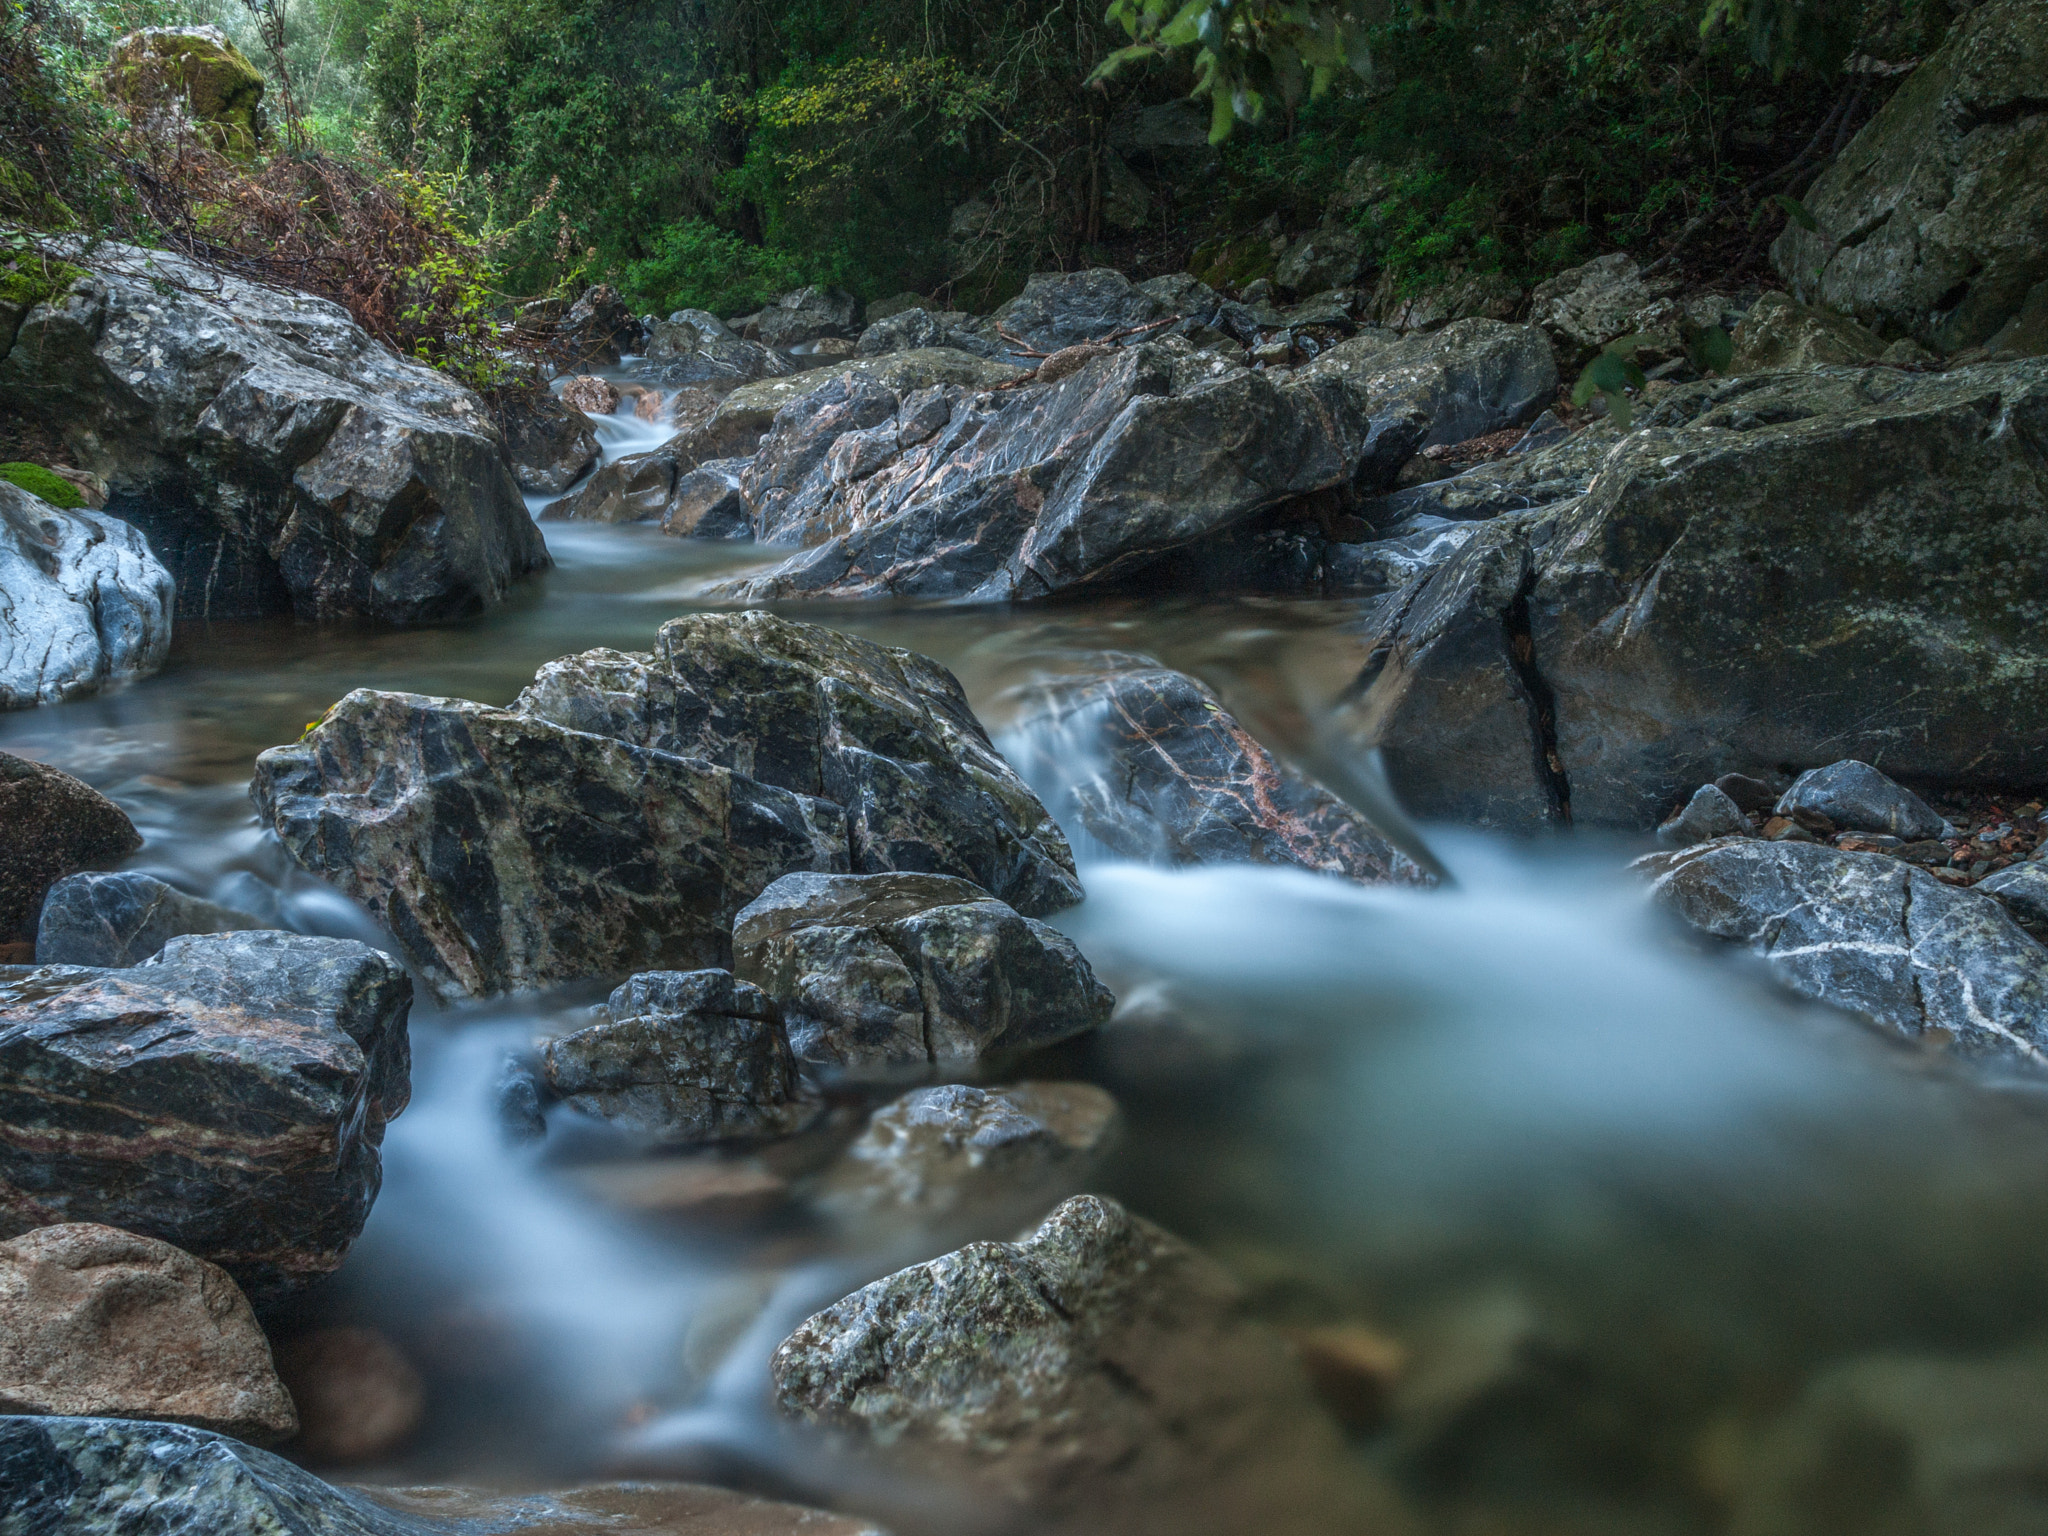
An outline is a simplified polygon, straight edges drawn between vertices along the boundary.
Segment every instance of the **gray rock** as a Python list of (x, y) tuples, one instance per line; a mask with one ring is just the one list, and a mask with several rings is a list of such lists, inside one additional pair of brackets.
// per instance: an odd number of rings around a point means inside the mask
[(597, 461), (601, 449), (589, 416), (548, 392), (529, 397), (516, 398), (504, 406), (502, 420), (507, 451), (519, 489), (530, 494), (559, 495)]
[(547, 1083), (557, 1096), (636, 1135), (667, 1145), (771, 1139), (793, 1133), (815, 1118), (823, 1104), (799, 1090), (796, 1065), (778, 1010), (764, 992), (722, 970), (642, 973), (612, 993), (603, 1022), (549, 1042), (541, 1051)]
[(37, 963), (114, 968), (133, 966), (158, 953), (170, 939), (182, 935), (251, 930), (267, 926), (250, 916), (186, 894), (153, 877), (138, 872), (74, 874), (54, 883), (45, 899), (36, 935)]
[(176, 579), (180, 614), (215, 618), (289, 612), (306, 619), (363, 617), (410, 623), (456, 618), (495, 603), (515, 579), (549, 564), (544, 542), (525, 509), (497, 428), (479, 398), (448, 375), (395, 355), (333, 303), (251, 284), (165, 252), (101, 242), (69, 259), (91, 270), (65, 293), (29, 311), (0, 363), (0, 410), (16, 412), (62, 442), (67, 461), (109, 482), (108, 512), (143, 532), (154, 555)]
[(582, 371), (594, 366), (617, 364), (625, 353), (638, 352), (645, 343), (644, 329), (612, 284), (597, 284), (585, 290), (556, 327), (552, 350), (568, 367)]
[(174, 937), (154, 960), (126, 969), (0, 967), (0, 1236), (59, 1222), (97, 1222), (160, 1239), (226, 1269), (259, 1305), (295, 1290), (335, 1269), (360, 1230), (379, 1186), (382, 1133), (409, 1098), (408, 979), (395, 962), (359, 943), (270, 932)]
[(1478, 524), (1419, 514), (1385, 530), (1389, 537), (1354, 544), (1329, 543), (1324, 553), (1323, 593), (1329, 596), (1374, 595), (1404, 587), (1442, 566), (1476, 534)]
[(207, 1431), (170, 1424), (105, 1419), (0, 1417), (0, 1536), (276, 1536), (507, 1536), (542, 1531), (558, 1536), (882, 1536), (868, 1522), (685, 1483), (596, 1484), (558, 1493), (511, 1495), (455, 1487), (338, 1489), (277, 1456)]
[(1561, 273), (1538, 285), (1530, 294), (1528, 320), (1548, 333), (1558, 348), (1560, 363), (1570, 373), (1608, 342), (1643, 329), (1638, 322), (1648, 308), (1677, 289), (1676, 278), (1645, 279), (1638, 264), (1624, 253), (1614, 252)]
[(1833, 365), (1854, 366), (1874, 361), (1883, 349), (1882, 341), (1852, 320), (1795, 301), (1781, 293), (1766, 293), (1752, 307), (1734, 333), (1735, 354), (1729, 372), (1736, 374)]
[(945, 383), (975, 390), (989, 389), (1022, 378), (1023, 368), (950, 347), (926, 347), (877, 357), (848, 359), (786, 378), (767, 378), (737, 389), (724, 399), (705, 427), (707, 457), (752, 455), (782, 409), (856, 372), (873, 378), (901, 395)]
[(1343, 287), (1358, 278), (1365, 258), (1363, 237), (1347, 227), (1337, 226), (1315, 230), (1295, 241), (1282, 256), (1273, 274), (1276, 284), (1304, 295)]
[(616, 523), (653, 521), (665, 516), (680, 476), (697, 463), (698, 434), (680, 433), (654, 450), (621, 457), (602, 467), (577, 491), (545, 506), (539, 515), (546, 520), (559, 519)]
[(2048, 103), (2039, 83), (2048, 76), (2048, 20), (2035, 0), (1990, 0), (1958, 19), (1943, 45), (1908, 78), (1826, 169), (1802, 200), (1819, 228), (1812, 232), (1791, 221), (1772, 248), (1772, 260), (1796, 296), (1887, 333), (1902, 332), (1947, 353), (1989, 341), (2022, 311), (2033, 286), (2048, 278)]
[(1801, 774), (1777, 802), (1775, 814), (1804, 821), (1810, 814), (1825, 817), (1835, 829), (1888, 834), (1909, 842), (1953, 836), (1956, 830), (1918, 796), (1865, 763), (1847, 758)]
[(172, 580), (139, 531), (114, 517), (94, 511), (60, 509), (5, 481), (0, 481), (0, 711), (71, 701), (159, 670), (169, 650), (176, 595)]
[(1702, 785), (1681, 809), (1657, 828), (1657, 841), (1668, 848), (1682, 848), (1721, 837), (1749, 835), (1752, 830), (1746, 815), (1733, 799), (1715, 785)]
[(73, 871), (111, 864), (142, 847), (142, 838), (121, 808), (72, 776), (42, 764), (0, 752), (0, 945), (34, 939), (36, 923), (50, 886)]
[(1650, 877), (1655, 900), (1701, 932), (1750, 947), (1791, 990), (1847, 1010), (1907, 1036), (1947, 1043), (1955, 1054), (2003, 1066), (2048, 1069), (2048, 949), (2023, 932), (1993, 898), (1948, 886), (1901, 860), (1883, 854), (1846, 852), (1810, 843), (1725, 839), (1682, 851), (1649, 855), (1634, 866)]
[(1069, 273), (1038, 273), (1030, 277), (1023, 292), (997, 309), (993, 317), (997, 325), (1027, 347), (1045, 355), (1082, 342), (1099, 340), (1175, 315), (1176, 311), (1114, 269), (1098, 268)]
[(1246, 1317), (1241, 1290), (1221, 1268), (1175, 1238), (1101, 1197), (1083, 1195), (1064, 1204), (1019, 1243), (979, 1242), (876, 1282), (802, 1323), (775, 1351), (772, 1367), (778, 1404), (786, 1412), (883, 1458), (893, 1470), (971, 1492), (997, 1517), (1048, 1532), (1116, 1531), (1134, 1536), (1214, 1536), (1251, 1530), (1295, 1536), (1340, 1530), (1377, 1536), (1412, 1529), (1394, 1501), (1349, 1460), (1283, 1341)]
[(1495, 274), (1472, 274), (1408, 294), (1390, 273), (1383, 277), (1365, 309), (1378, 324), (1399, 333), (1428, 332), (1459, 320), (1480, 319), (1503, 321), (1513, 318), (1522, 308), (1524, 291), (1509, 279)]
[(2028, 861), (1986, 875), (1971, 889), (1997, 899), (2022, 923), (2032, 927), (2048, 926), (2048, 863)]
[(1444, 478), (1398, 489), (1361, 501), (1356, 514), (1375, 527), (1391, 531), (1423, 516), (1459, 521), (1475, 521), (1556, 504), (1585, 494), (1621, 433), (1604, 421), (1546, 444)]
[(797, 373), (797, 365), (759, 342), (742, 339), (710, 313), (699, 310), (681, 310), (651, 327), (645, 355), (663, 383), (735, 386), (770, 377)]
[(743, 475), (751, 460), (739, 458), (709, 460), (678, 474), (662, 518), (662, 532), (681, 537), (751, 540), (754, 526), (742, 495)]
[(825, 338), (852, 338), (858, 334), (859, 302), (852, 295), (837, 289), (812, 286), (782, 295), (775, 303), (760, 310), (747, 330), (751, 337), (772, 348), (786, 349)]
[(921, 306), (891, 313), (868, 326), (859, 337), (856, 350), (859, 356), (866, 357), (931, 348), (948, 348), (987, 358), (995, 357), (1004, 348), (993, 338), (992, 324), (966, 312), (944, 311), (933, 312)]
[(1229, 862), (1295, 866), (1373, 883), (1425, 881), (1424, 874), (1351, 807), (1266, 751), (1198, 680), (1143, 657), (1109, 655), (1100, 669), (1037, 685), (1026, 694), (1013, 731), (1033, 749), (1033, 779), (1064, 785), (1063, 819), (1082, 828), (1113, 856), (1180, 864)]
[(992, 1230), (1010, 1230), (1027, 1209), (1037, 1214), (1081, 1188), (1116, 1140), (1122, 1119), (1115, 1102), (1106, 1091), (1085, 1082), (1022, 1083), (993, 1090), (955, 1084), (916, 1089), (876, 1111), (863, 1131), (825, 1176), (815, 1203), (847, 1227), (868, 1231), (877, 1223), (912, 1223), (922, 1226), (966, 1219)]
[(780, 1005), (797, 1057), (818, 1067), (882, 1074), (1023, 1052), (1084, 1033), (1106, 1020), (1114, 1001), (1069, 939), (1040, 921), (1022, 915), (969, 881), (942, 875), (891, 873), (855, 876), (792, 875), (773, 883), (733, 921), (734, 970)]
[(838, 804), (766, 784), (714, 763), (563, 726), (525, 708), (495, 709), (459, 700), (358, 690), (345, 697), (303, 741), (259, 756), (251, 795), (293, 859), (371, 909), (439, 997), (494, 995), (588, 978), (617, 978), (641, 970), (725, 965), (732, 915), (777, 877), (794, 869), (845, 869), (848, 860), (847, 817)]

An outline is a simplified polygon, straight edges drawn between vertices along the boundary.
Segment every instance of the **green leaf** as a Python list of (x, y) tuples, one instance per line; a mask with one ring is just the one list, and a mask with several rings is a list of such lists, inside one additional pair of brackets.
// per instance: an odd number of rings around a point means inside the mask
[(1087, 79), (1086, 84), (1093, 85), (1111, 78), (1126, 65), (1137, 60), (1156, 56), (1160, 50), (1150, 44), (1134, 44), (1116, 50), (1105, 57)]
[(1725, 373), (1732, 364), (1735, 350), (1733, 336), (1724, 328), (1717, 325), (1692, 329), (1686, 338), (1688, 357), (1694, 368), (1701, 373), (1716, 372)]
[(1209, 135), (1209, 141), (1212, 146), (1221, 145), (1230, 137), (1235, 119), (1232, 103), (1232, 94), (1224, 89), (1212, 88), (1212, 117)]

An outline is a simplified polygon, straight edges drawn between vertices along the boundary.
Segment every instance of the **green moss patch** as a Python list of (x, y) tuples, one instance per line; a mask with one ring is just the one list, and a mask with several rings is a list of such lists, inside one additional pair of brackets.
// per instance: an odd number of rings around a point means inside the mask
[(41, 465), (23, 462), (0, 463), (0, 478), (59, 508), (76, 510), (84, 504), (78, 489), (70, 482)]
[(0, 264), (0, 305), (15, 306), (26, 309), (51, 300), (64, 293), (84, 274), (83, 270), (62, 262), (31, 255)]

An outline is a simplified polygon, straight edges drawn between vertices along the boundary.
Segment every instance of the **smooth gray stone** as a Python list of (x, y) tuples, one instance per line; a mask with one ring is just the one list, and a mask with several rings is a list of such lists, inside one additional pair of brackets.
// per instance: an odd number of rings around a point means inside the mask
[(1991, 874), (1976, 883), (1973, 889), (1996, 898), (2022, 922), (2048, 926), (2048, 863), (2028, 861)]
[(171, 938), (186, 934), (211, 934), (265, 927), (256, 918), (180, 892), (162, 881), (138, 872), (72, 874), (52, 886), (44, 902), (36, 942), (37, 963), (119, 968), (135, 965), (158, 953)]
[(1701, 786), (1681, 810), (1658, 828), (1657, 837), (1660, 844), (1673, 848), (1684, 847), (1724, 836), (1749, 834), (1752, 830), (1746, 816), (1732, 798), (1714, 784)]
[(1910, 842), (1954, 835), (1954, 829), (1918, 796), (1862, 761), (1846, 759), (1803, 773), (1777, 802), (1776, 814), (1797, 819), (1802, 811), (1825, 815), (1837, 829), (1889, 834)]

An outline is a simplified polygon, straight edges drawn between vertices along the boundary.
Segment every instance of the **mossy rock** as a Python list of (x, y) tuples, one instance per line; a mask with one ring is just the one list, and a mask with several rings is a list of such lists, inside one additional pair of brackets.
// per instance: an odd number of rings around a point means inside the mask
[(24, 311), (61, 295), (86, 273), (67, 263), (29, 254), (0, 264), (0, 309), (17, 308)]
[(1212, 242), (1196, 249), (1191, 256), (1190, 271), (1200, 281), (1217, 290), (1237, 290), (1254, 281), (1272, 276), (1277, 262), (1271, 238), (1256, 233), (1233, 240)]
[(115, 44), (105, 77), (106, 88), (138, 126), (153, 130), (170, 127), (181, 120), (195, 127), (223, 153), (243, 158), (255, 154), (263, 135), (262, 97), (266, 86), (262, 74), (216, 26), (147, 28), (128, 34)]
[(81, 508), (84, 504), (78, 488), (69, 481), (40, 465), (23, 462), (0, 463), (0, 478), (57, 507), (69, 510)]

